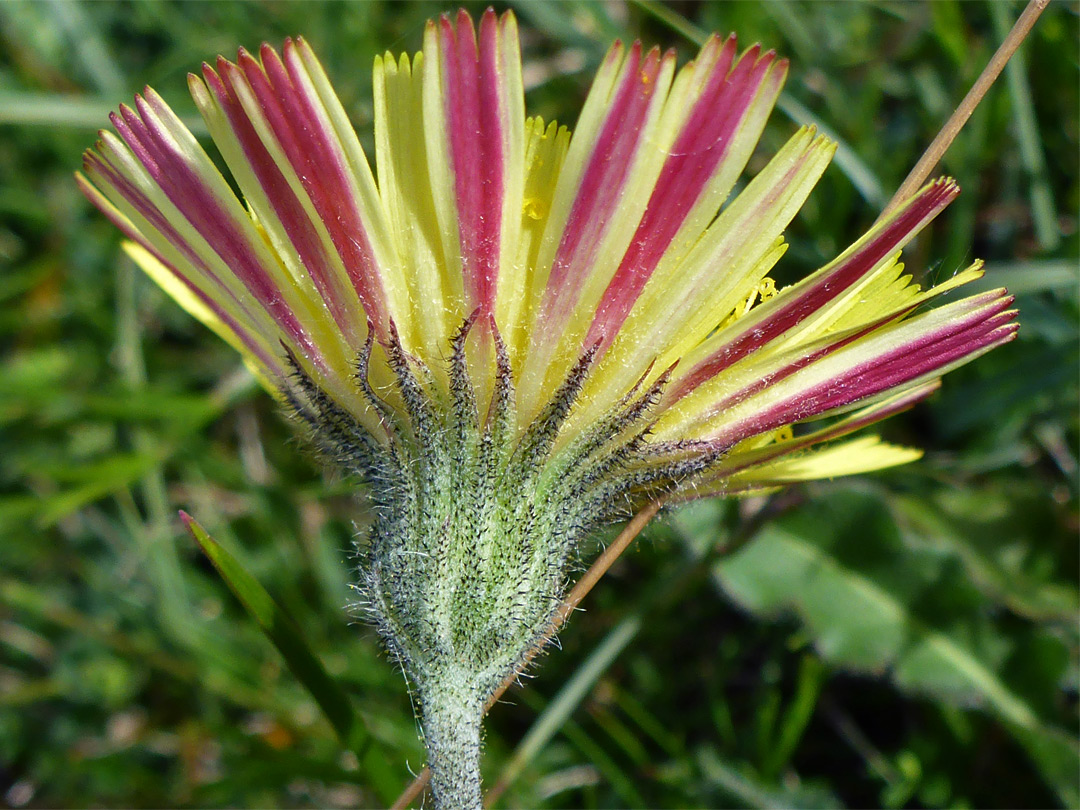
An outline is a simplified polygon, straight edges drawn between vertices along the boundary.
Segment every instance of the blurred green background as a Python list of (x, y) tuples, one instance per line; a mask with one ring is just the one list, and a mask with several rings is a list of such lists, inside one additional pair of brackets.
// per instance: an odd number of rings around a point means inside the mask
[[(301, 33), (313, 43), (369, 149), (371, 145), (371, 63), (376, 52), (419, 49), (423, 21), (448, 7), (428, 2), (62, 2), (0, 3), (0, 804), (11, 806), (369, 806), (390, 801), (424, 762), (401, 674), (387, 662), (372, 631), (349, 618), (351, 548), (365, 521), (344, 482), (325, 479), (230, 350), (175, 306), (120, 254), (118, 233), (78, 195), (71, 176), (109, 111), (148, 83), (197, 124), (184, 76), (207, 58)], [(979, 257), (987, 259), (986, 287), (1006, 284), (1017, 294), (1020, 339), (948, 377), (942, 393), (883, 428), (888, 439), (926, 448), (925, 460), (888, 473), (799, 487), (769, 499), (694, 504), (658, 519), (590, 597), (523, 689), (513, 690), (487, 721), (485, 780), (505, 807), (1073, 807), (1080, 803), (1077, 721), (1078, 24), (1076, 3), (1054, 3), (948, 154), (940, 171), (956, 176), (966, 192), (908, 252), (908, 267), (939, 280)], [(584, 1), (511, 4), (521, 21), (530, 111), (572, 125), (594, 69), (611, 39), (640, 37), (691, 54), (699, 31), (734, 31), (792, 58), (789, 83), (750, 169), (755, 172), (800, 122), (814, 121), (842, 142), (837, 159), (792, 227), (782, 277), (797, 278), (830, 258), (866, 228), (977, 75), (1022, 8), (1011, 2), (678, 2), (646, 6)], [(297, 622), (307, 643), (346, 692), (363, 729), (344, 744), (270, 642), (231, 594), (175, 516), (181, 506), (194, 514)]]

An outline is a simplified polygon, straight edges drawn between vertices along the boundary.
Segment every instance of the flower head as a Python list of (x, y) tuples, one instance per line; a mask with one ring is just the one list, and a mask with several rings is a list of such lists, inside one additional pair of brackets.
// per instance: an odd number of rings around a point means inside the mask
[(979, 263), (926, 290), (905, 274), (899, 251), (959, 193), (950, 179), (930, 183), (824, 268), (779, 291), (768, 275), (785, 250), (782, 234), (828, 164), (835, 145), (809, 127), (801, 128), (738, 194), (732, 195), (782, 86), (788, 63), (755, 46), (740, 53), (735, 38), (711, 37), (692, 62), (678, 69), (674, 53), (615, 43), (605, 57), (572, 134), (565, 127), (526, 116), (515, 19), (487, 11), (476, 29), (465, 11), (427, 24), (420, 54), (375, 59), (375, 171), (308, 43), (289, 39), (280, 54), (268, 45), (189, 76), (190, 91), (243, 198), (241, 203), (204, 149), (151, 88), (111, 117), (114, 126), (85, 157), (79, 186), (126, 235), (129, 254), (181, 304), (238, 349), (266, 386), (290, 405), (327, 456), (368, 480), (378, 514), (363, 574), (372, 613), (417, 686), (428, 732), (436, 740), (447, 682), (482, 701), (543, 632), (563, 586), (568, 555), (584, 532), (632, 503), (666, 492), (734, 493), (889, 466), (918, 456), (867, 437), (836, 441), (929, 395), (942, 374), (1015, 336), (1011, 299), (1001, 289), (927, 309), (928, 302), (980, 276)]
[[(393, 386), (390, 343), (433, 375), (432, 387), (447, 395), (446, 351), (465, 322), (476, 328), (470, 360), (473, 384), (490, 395), (498, 373), (491, 346), (503, 343), (516, 386), (515, 431), (524, 432), (571, 374), (582, 375), (575, 411), (559, 431), (562, 447), (628, 393), (664, 379), (664, 393), (650, 411), (655, 442), (703, 442), (726, 455), (708, 486), (722, 492), (806, 477), (812, 467), (823, 477), (908, 460), (912, 453), (863, 440), (809, 462), (804, 449), (877, 420), (930, 391), (940, 374), (1014, 335), (1006, 294), (999, 290), (926, 312), (925, 302), (978, 276), (978, 263), (933, 289), (921, 290), (903, 271), (898, 252), (958, 194), (951, 180), (933, 182), (819, 273), (778, 293), (767, 274), (786, 249), (781, 235), (829, 161), (835, 146), (809, 128), (800, 129), (763, 170), (725, 206), (779, 92), (788, 64), (756, 46), (739, 55), (735, 39), (710, 38), (695, 60), (677, 71), (674, 54), (615, 43), (600, 68), (572, 139), (566, 127), (525, 116), (515, 20), (486, 12), (478, 30), (464, 12), (428, 24), (421, 54), (375, 59), (376, 177), (311, 47), (289, 39), (281, 55), (268, 46), (189, 76), (190, 89), (244, 198), (241, 204), (204, 150), (151, 88), (111, 117), (120, 138), (106, 131), (85, 158), (81, 188), (129, 236), (128, 250), (140, 265), (184, 306), (236, 346), (272, 390), (288, 392), (299, 372), (385, 444), (385, 420), (354, 383), (355, 364), (370, 337), (377, 346), (366, 370), (376, 391)], [(793, 439), (783, 427), (860, 404), (864, 409), (840, 428)]]

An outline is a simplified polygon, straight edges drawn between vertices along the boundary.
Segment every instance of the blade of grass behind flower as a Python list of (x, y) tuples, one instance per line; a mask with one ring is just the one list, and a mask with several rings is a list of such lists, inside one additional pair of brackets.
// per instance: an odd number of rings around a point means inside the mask
[[(522, 740), (501, 773), (497, 782), (487, 796), (487, 803), (490, 807), (506, 788), (515, 781), (525, 768), (558, 732), (564, 728), (573, 713), (585, 699), (599, 678), (637, 635), (642, 625), (642, 612), (638, 610), (629, 615), (616, 625), (586, 659), (543, 711)], [(614, 783), (622, 799), (640, 806), (645, 803), (640, 796), (629, 796)]]
[(779, 722), (774, 739), (765, 754), (761, 768), (762, 776), (768, 781), (777, 780), (785, 767), (789, 764), (817, 707), (819, 694), (828, 676), (827, 668), (817, 656), (808, 654), (802, 657), (794, 693)]
[[(116, 96), (80, 95), (71, 93), (35, 92), (19, 90), (7, 90), (0, 93), (0, 124), (18, 124), (54, 128), (65, 127), (95, 131), (102, 127), (102, 122), (124, 97)], [(181, 117), (185, 126), (197, 136), (205, 136), (209, 131), (201, 118), (188, 115)]]
[[(1021, 46), (1005, 68), (1006, 79), (1011, 98), (1017, 138), (1024, 167), (1030, 178), (1031, 213), (1037, 240), (1041, 248), (1048, 251), (1056, 249), (1060, 243), (1060, 233), (1052, 193), (1047, 174), (1047, 167), (1029, 82), (1025, 52)], [(988, 2), (988, 6), (996, 35), (1002, 39), (1008, 32), (1010, 24), (1007, 8), (1002, 3)]]
[(392, 772), (377, 746), (371, 745), (371, 738), (347, 695), (329, 675), (303, 638), (301, 630), (249, 572), (193, 519), (182, 511), (181, 517), (189, 531), (230, 589), (282, 655), (289, 669), (310, 693), (334, 729), (343, 745), (357, 755), (362, 767), (370, 776), (381, 799), (388, 802), (396, 795), (398, 786), (391, 776)]
[[(169, 503), (162, 466), (158, 464), (147, 469), (137, 485), (143, 506), (141, 510), (134, 503), (134, 494), (130, 489), (117, 493), (122, 504), (126, 495), (130, 503), (128, 523), (132, 537), (136, 539), (147, 563), (147, 571), (157, 593), (160, 618), (171, 637), (189, 648), (199, 646), (198, 632), (188, 620), (192, 611), (179, 560), (178, 541), (171, 526)], [(115, 292), (116, 324), (113, 361), (126, 388), (135, 398), (146, 388), (148, 378), (143, 347), (143, 324), (138, 311), (138, 270), (131, 261), (123, 261), (118, 268)], [(160, 453), (155, 435), (139, 425), (131, 430), (131, 441), (137, 451), (144, 454)]]

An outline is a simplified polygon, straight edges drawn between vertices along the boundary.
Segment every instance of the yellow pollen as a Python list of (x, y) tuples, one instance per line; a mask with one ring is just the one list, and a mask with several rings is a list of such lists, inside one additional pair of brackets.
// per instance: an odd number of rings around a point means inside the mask
[(524, 200), (523, 207), (523, 213), (531, 219), (536, 220), (542, 219), (544, 215), (544, 203), (540, 198), (534, 197), (529, 197)]
[(720, 325), (722, 329), (747, 314), (759, 300), (763, 302), (768, 300), (780, 293), (776, 286), (774, 280), (769, 277), (765, 277)]

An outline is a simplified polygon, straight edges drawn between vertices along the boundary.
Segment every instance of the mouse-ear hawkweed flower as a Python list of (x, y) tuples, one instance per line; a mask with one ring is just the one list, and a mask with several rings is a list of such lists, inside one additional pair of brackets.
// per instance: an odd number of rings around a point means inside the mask
[(480, 807), (480, 724), (484, 702), (549, 630), (576, 545), (591, 529), (660, 494), (731, 494), (886, 467), (918, 456), (871, 438), (843, 438), (928, 396), (943, 373), (1012, 338), (1017, 328), (1003, 289), (928, 308), (930, 301), (981, 275), (977, 264), (926, 290), (905, 274), (899, 253), (959, 192), (952, 180), (931, 182), (820, 271), (781, 290), (768, 275), (785, 250), (782, 234), (830, 160), (835, 146), (811, 128), (800, 129), (736, 196), (732, 195), (782, 86), (788, 63), (755, 46), (740, 53), (735, 38), (713, 38), (680, 70), (674, 53), (615, 43), (605, 57), (572, 134), (565, 127), (526, 115), (515, 19), (487, 11), (476, 28), (465, 12), (427, 24), (422, 53), (375, 59), (375, 166), (370, 164), (318, 60), (303, 39), (207, 65), (189, 79), (192, 94), (244, 202), (165, 102), (151, 88), (118, 111), (84, 161), (83, 192), (126, 234), (129, 255), (183, 306), (229, 342), (297, 417), (327, 459), (366, 482), (375, 520), (358, 574), (366, 608), (414, 687), (439, 807)]

